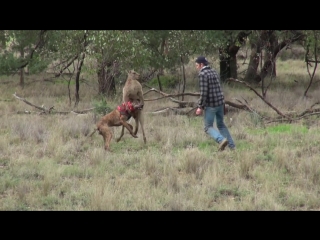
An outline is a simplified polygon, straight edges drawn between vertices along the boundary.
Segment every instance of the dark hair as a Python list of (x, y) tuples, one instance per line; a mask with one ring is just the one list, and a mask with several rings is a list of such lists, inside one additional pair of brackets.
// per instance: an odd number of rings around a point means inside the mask
[(201, 63), (205, 65), (206, 66), (207, 66), (209, 62), (207, 60), (204, 56), (200, 56), (194, 61), (197, 63), (201, 64)]

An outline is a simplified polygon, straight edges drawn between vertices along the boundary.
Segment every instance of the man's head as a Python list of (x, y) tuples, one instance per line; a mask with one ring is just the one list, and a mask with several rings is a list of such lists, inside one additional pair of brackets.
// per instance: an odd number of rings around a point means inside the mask
[(198, 70), (202, 70), (200, 69), (204, 66), (207, 66), (208, 64), (208, 63), (207, 59), (203, 56), (199, 56), (195, 61), (196, 63), (196, 67)]

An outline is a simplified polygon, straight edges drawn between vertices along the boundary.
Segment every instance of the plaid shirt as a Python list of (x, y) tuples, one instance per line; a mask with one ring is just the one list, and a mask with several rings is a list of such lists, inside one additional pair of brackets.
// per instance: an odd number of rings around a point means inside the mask
[(198, 106), (199, 108), (203, 109), (206, 107), (216, 107), (221, 105), (224, 104), (224, 97), (221, 85), (220, 84), (220, 79), (218, 74), (215, 70), (210, 68), (209, 66), (204, 66), (200, 71), (198, 77), (199, 77), (200, 99), (199, 97)]

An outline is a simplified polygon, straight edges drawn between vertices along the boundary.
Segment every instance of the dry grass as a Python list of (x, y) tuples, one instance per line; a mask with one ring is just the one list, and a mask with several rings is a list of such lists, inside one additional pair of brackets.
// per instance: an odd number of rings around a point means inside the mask
[[(66, 84), (53, 84), (49, 82), (35, 82), (27, 84), (23, 91), (18, 85), (18, 79), (1, 77), (2, 82), (10, 80), (9, 84), (0, 84), (0, 210), (175, 210), (320, 210), (320, 174), (319, 151), (320, 136), (318, 116), (288, 125), (282, 124), (272, 124), (265, 126), (252, 114), (243, 111), (227, 114), (226, 121), (237, 145), (237, 151), (217, 152), (218, 144), (207, 137), (203, 131), (203, 121), (201, 117), (171, 116), (164, 117), (149, 113), (159, 108), (176, 105), (167, 99), (145, 102), (145, 129), (148, 144), (143, 143), (141, 132), (137, 133), (140, 138), (134, 139), (126, 132), (121, 143), (111, 142), (112, 153), (104, 152), (102, 136), (95, 134), (91, 139), (87, 136), (93, 129), (97, 117), (92, 113), (81, 115), (68, 114), (60, 115), (18, 114), (17, 111), (35, 111), (37, 110), (13, 97), (13, 92), (37, 105), (54, 106), (56, 110), (70, 110)], [(308, 75), (300, 61), (287, 60), (278, 64), (278, 76), (268, 94), (268, 100), (284, 112), (289, 111), (300, 112), (318, 100), (318, 87), (311, 88), (308, 100), (301, 97), (307, 83)], [(262, 112), (276, 116), (276, 113), (262, 102), (253, 92), (237, 86), (225, 86), (227, 99), (246, 99), (250, 105)], [(94, 88), (83, 84), (79, 87), (81, 100), (78, 109), (85, 109), (91, 107), (96, 94)], [(188, 65), (188, 91), (198, 91), (194, 69)], [(114, 128), (115, 137), (120, 135), (120, 128)], [(30, 82), (37, 77), (29, 76), (26, 82)], [(108, 100), (115, 107), (120, 102)], [(151, 93), (146, 97), (151, 98), (158, 95)], [(300, 81), (292, 83), (298, 77)], [(70, 88), (74, 93), (74, 85)], [(96, 83), (93, 77), (92, 84)]]

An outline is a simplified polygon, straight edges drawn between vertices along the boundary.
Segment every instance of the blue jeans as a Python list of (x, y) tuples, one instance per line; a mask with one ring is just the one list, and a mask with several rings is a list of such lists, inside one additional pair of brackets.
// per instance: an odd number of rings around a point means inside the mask
[[(204, 114), (204, 125), (205, 123), (204, 131), (212, 138), (218, 143), (220, 143), (225, 137), (228, 141), (228, 145), (230, 148), (234, 148), (235, 146), (234, 142), (231, 136), (227, 127), (224, 122), (224, 105), (220, 105), (222, 106), (214, 107), (205, 107)], [(216, 124), (219, 131), (218, 131), (213, 127), (214, 121), (215, 117), (216, 119)]]

